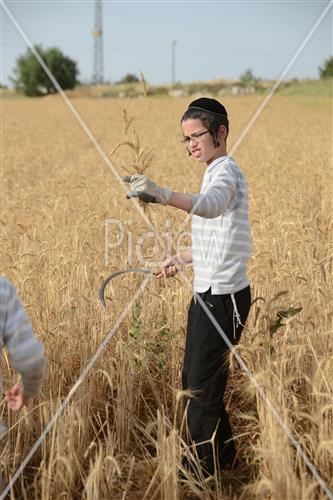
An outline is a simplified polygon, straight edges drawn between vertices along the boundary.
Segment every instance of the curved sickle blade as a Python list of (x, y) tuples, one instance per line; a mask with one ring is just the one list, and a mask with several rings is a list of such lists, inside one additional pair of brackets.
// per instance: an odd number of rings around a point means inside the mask
[(105, 291), (106, 287), (111, 280), (115, 277), (126, 273), (133, 272), (155, 275), (156, 274), (156, 270), (141, 269), (131, 269), (127, 270), (124, 270), (115, 272), (108, 276), (102, 283), (99, 290), (99, 297), (100, 301), (104, 307), (105, 308), (106, 307), (105, 298)]

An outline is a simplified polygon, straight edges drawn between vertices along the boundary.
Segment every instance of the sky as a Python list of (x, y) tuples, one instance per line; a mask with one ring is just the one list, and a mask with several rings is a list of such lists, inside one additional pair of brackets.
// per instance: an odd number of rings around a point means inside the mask
[[(182, 82), (204, 81), (222, 78), (237, 79), (249, 67), (257, 78), (274, 79), (278, 78), (313, 26), (329, 1), (304, 1), (194, 1), (104, 1), (102, 2), (103, 18), (104, 80), (114, 83), (126, 74), (142, 72), (149, 84), (170, 84), (172, 75), (171, 64), (171, 44), (175, 40), (175, 80)], [(78, 63), (80, 81), (87, 83), (91, 82), (93, 67), (93, 53), (94, 1), (70, 0), (13, 1), (7, 0), (5, 3), (22, 29), (33, 44), (42, 44), (44, 48), (57, 47)], [(319, 27), (287, 74), (285, 78), (318, 78), (318, 68), (332, 53), (332, 42), (333, 8), (331, 8)], [(1, 62), (0, 83), (10, 86), (17, 57), (25, 53), (27, 45), (1, 6)]]

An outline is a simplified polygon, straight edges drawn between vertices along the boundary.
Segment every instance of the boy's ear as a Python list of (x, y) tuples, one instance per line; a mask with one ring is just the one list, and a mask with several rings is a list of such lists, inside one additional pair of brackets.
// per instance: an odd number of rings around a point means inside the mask
[(219, 137), (225, 141), (226, 141), (228, 135), (228, 131), (225, 125), (220, 125), (219, 130)]

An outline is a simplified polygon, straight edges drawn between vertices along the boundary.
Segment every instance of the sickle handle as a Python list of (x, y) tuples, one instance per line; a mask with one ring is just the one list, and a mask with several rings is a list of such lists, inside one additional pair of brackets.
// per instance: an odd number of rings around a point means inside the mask
[(159, 267), (157, 267), (153, 269), (152, 274), (155, 276), (159, 275), (161, 272), (161, 268)]

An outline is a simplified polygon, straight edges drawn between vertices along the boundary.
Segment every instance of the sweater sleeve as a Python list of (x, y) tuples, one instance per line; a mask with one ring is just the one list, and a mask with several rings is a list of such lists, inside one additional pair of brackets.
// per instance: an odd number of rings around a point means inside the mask
[(13, 368), (21, 374), (23, 391), (26, 396), (35, 396), (40, 391), (43, 379), (45, 367), (44, 347), (42, 343), (38, 341), (34, 335), (29, 319), (13, 285), (5, 278), (1, 278), (0, 286), (1, 292), (1, 314), (3, 315), (2, 328), (2, 332), (3, 344), (7, 347)]
[(204, 191), (203, 193), (191, 195), (193, 206), (191, 213), (205, 218), (214, 218), (222, 215), (225, 210), (229, 208), (232, 201), (235, 195), (237, 187), (237, 178), (231, 169), (223, 168), (219, 172), (208, 187)]

